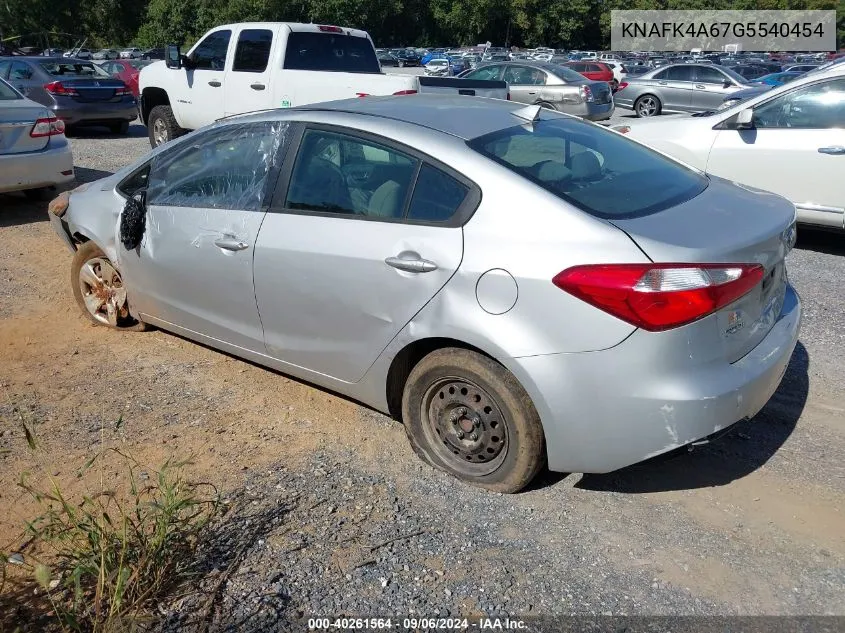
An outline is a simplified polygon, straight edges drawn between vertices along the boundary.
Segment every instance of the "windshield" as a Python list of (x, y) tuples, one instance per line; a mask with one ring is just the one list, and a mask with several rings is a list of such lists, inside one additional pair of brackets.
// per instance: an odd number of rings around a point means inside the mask
[(334, 33), (293, 32), (289, 35), (284, 63), (285, 69), (344, 72), (369, 73), (381, 74), (381, 67), (371, 42), (368, 38)]
[(16, 100), (24, 98), (8, 84), (0, 78), (0, 100)]
[(693, 198), (705, 190), (709, 182), (704, 176), (649, 149), (621, 135), (577, 119), (555, 117), (527, 126), (519, 125), (474, 139), (468, 143), (471, 148), (593, 216), (610, 219), (632, 218), (655, 213)]
[(41, 64), (41, 68), (49, 74), (53, 76), (93, 76), (107, 78), (111, 76), (101, 68), (95, 64), (87, 62), (49, 62)]

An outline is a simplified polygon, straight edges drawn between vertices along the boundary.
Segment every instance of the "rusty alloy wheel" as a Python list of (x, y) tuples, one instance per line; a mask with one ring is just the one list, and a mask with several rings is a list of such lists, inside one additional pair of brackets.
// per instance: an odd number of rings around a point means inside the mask
[(469, 380), (455, 377), (446, 377), (430, 385), (422, 399), (422, 414), (426, 420), (432, 446), (436, 448), (440, 458), (465, 475), (475, 477), (487, 475), (498, 469), (507, 455), (508, 445), (507, 425), (503, 414), (493, 398), (483, 389)]
[(126, 318), (130, 315), (126, 304), (127, 294), (120, 275), (106, 258), (96, 257), (86, 261), (80, 269), (78, 281), (85, 306), (91, 316), (100, 323), (114, 327), (118, 327), (118, 320)]

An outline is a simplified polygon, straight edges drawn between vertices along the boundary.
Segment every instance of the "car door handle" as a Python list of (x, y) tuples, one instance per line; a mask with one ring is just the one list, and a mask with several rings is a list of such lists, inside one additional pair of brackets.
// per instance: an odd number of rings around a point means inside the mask
[(845, 155), (845, 147), (841, 146), (831, 146), (829, 147), (824, 147), (818, 148), (818, 152), (820, 153), (832, 155)]
[(706, 89), (706, 86), (702, 84), (695, 84), (695, 88), (700, 89)]
[(239, 251), (247, 249), (250, 245), (233, 236), (227, 236), (229, 235), (218, 238), (214, 241), (215, 245), (222, 249), (230, 251)]
[(222, 85), (221, 82), (220, 82), (216, 80), (212, 80), (208, 82), (208, 85), (214, 87), (219, 87)]
[(668, 85), (668, 82), (666, 81), (658, 81), (659, 85)]
[(435, 263), (424, 259), (406, 259), (398, 257), (388, 257), (385, 261), (386, 264), (397, 269), (409, 272), (421, 273), (434, 271), (439, 268)]
[(255, 90), (259, 91), (264, 90), (266, 86), (264, 84), (256, 83), (252, 83), (250, 87)]

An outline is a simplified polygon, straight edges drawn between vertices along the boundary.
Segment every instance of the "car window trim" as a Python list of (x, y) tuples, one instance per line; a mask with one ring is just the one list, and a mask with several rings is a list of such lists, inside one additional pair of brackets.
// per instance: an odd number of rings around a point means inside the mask
[[(464, 175), (433, 157), (425, 153), (389, 138), (369, 132), (334, 124), (298, 121), (290, 124), (299, 128), (292, 131), (289, 149), (280, 170), (268, 211), (270, 213), (347, 219), (346, 220), (455, 228), (463, 227), (471, 218), (482, 201), (482, 193), (480, 187)], [(404, 204), (401, 218), (386, 218), (354, 214), (345, 214), (305, 209), (293, 209), (285, 206), (294, 166), (305, 134), (309, 130), (324, 131), (378, 144), (416, 159), (417, 164)], [(467, 195), (448, 221), (410, 220), (407, 216), (423, 162), (443, 172), (468, 188)]]

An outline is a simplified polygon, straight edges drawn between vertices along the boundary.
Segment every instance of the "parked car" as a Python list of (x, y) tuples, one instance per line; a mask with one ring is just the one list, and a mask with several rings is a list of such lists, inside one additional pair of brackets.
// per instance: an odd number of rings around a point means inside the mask
[(148, 128), (150, 143), (154, 147), (225, 116), (272, 108), (300, 106), (352, 97), (437, 92), (507, 99), (507, 85), (503, 82), (476, 82), (471, 87), (453, 77), (433, 77), (383, 73), (369, 35), (364, 31), (326, 25), (267, 22), (224, 25), (210, 30), (184, 57), (177, 46), (168, 46), (168, 60), (145, 67), (139, 77), (141, 119)]
[(608, 60), (603, 62), (611, 71), (613, 74), (613, 78), (610, 82), (611, 89), (615, 92), (620, 84), (627, 78), (627, 67), (620, 61)]
[(744, 78), (734, 73), (727, 67), (710, 64), (673, 64), (668, 66), (657, 68), (639, 76), (630, 78), (620, 86), (615, 96), (615, 101), (618, 106), (634, 110), (638, 117), (656, 116), (662, 113), (695, 112), (718, 109), (727, 94), (750, 87)]
[(153, 63), (153, 60), (129, 59), (122, 59), (118, 60), (104, 61), (99, 66), (111, 76), (119, 79), (124, 82), (136, 99), (139, 97), (139, 87), (138, 82), (141, 69)]
[(81, 311), (96, 325), (138, 330), (149, 324), (316, 384), (401, 418), (411, 445), (424, 461), (466, 482), (502, 493), (525, 487), (544, 464), (561, 472), (608, 472), (706, 438), (758, 413), (777, 389), (797, 342), (801, 317), (800, 300), (787, 280), (784, 263), (794, 235), (794, 207), (783, 198), (706, 176), (603, 127), (532, 106), (500, 100), (420, 95), (339, 101), (314, 108), (281, 109), (224, 120), (162, 148), (106, 178), (51, 202), (50, 223), (73, 254), (70, 282)]
[(62, 54), (63, 57), (70, 57), (75, 59), (90, 60), (93, 58), (93, 53), (90, 49), (86, 48), (76, 48), (66, 52)]
[(753, 84), (762, 84), (772, 86), (781, 86), (805, 74), (801, 72), (780, 72), (778, 73), (772, 73), (768, 75), (765, 75), (756, 79), (751, 82)]
[(747, 80), (755, 80), (771, 72), (766, 68), (762, 66), (754, 64), (736, 64), (729, 67), (731, 71), (740, 75)]
[(141, 59), (144, 54), (141, 49), (136, 47), (127, 48), (120, 51), (119, 55), (121, 59)]
[(795, 72), (802, 73), (814, 70), (821, 65), (818, 63), (805, 63), (801, 64), (794, 64), (788, 65), (783, 68), (784, 72)]
[(450, 73), (450, 60), (442, 58), (431, 59), (425, 66), (424, 71), (426, 75), (437, 76), (448, 76)]
[(0, 78), (6, 79), (27, 97), (47, 107), (53, 115), (63, 120), (68, 127), (94, 124), (107, 126), (115, 133), (124, 134), (128, 132), (129, 122), (137, 116), (137, 101), (123, 81), (111, 77), (98, 65), (90, 61), (69, 58), (27, 57), (0, 60)]
[(842, 177), (845, 160), (845, 64), (822, 71), (813, 71), (783, 86), (771, 89), (726, 109), (701, 117), (681, 117), (632, 123), (625, 131), (633, 138), (654, 147), (709, 173), (785, 196), (796, 205), (799, 222), (830, 228), (845, 229), (845, 181)]
[(26, 98), (5, 81), (0, 78), (0, 193), (23, 191), (28, 197), (40, 199), (48, 191), (56, 186), (73, 180), (74, 174), (71, 149), (64, 134), (64, 122), (58, 119), (42, 105)]
[(525, 61), (481, 65), (474, 71), (462, 74), (463, 78), (477, 80), (501, 80), (507, 82), (510, 92), (510, 99), (516, 102), (540, 106), (592, 120), (604, 120), (612, 116), (614, 109), (614, 101), (608, 83), (590, 80), (565, 66)]
[(396, 57), (399, 67), (410, 66), (420, 66), (421, 58), (416, 52), (404, 49), (399, 51)]
[(120, 52), (114, 49), (101, 49), (93, 54), (92, 59), (97, 60), (103, 60), (120, 59)]
[(612, 84), (614, 77), (614, 73), (608, 65), (602, 62), (592, 61), (588, 62), (580, 61), (576, 61), (563, 64), (567, 67), (592, 80), (605, 82)]
[(149, 60), (165, 60), (165, 48), (152, 48), (144, 51), (142, 55), (142, 59)]
[(392, 55), (388, 53), (382, 53), (377, 55), (378, 60), (381, 67), (397, 67), (400, 65), (398, 59)]

